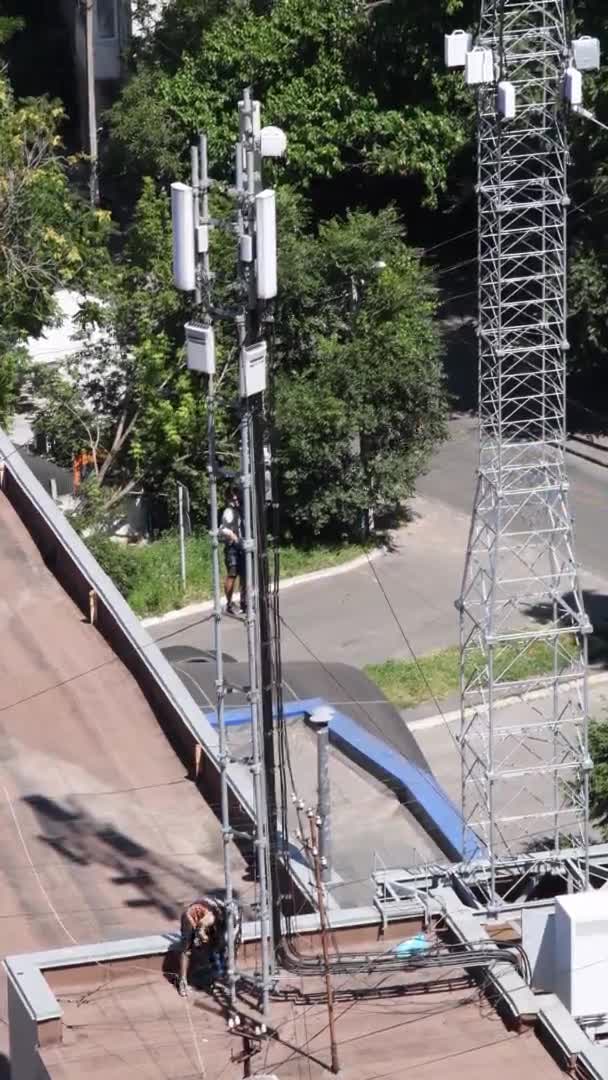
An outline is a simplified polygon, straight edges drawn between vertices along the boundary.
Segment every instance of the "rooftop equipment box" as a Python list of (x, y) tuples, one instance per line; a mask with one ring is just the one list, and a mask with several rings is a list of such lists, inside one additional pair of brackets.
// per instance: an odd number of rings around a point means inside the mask
[(562, 1003), (575, 1018), (593, 1014), (608, 1013), (608, 890), (591, 890), (555, 898), (554, 940), (555, 944), (555, 992)]

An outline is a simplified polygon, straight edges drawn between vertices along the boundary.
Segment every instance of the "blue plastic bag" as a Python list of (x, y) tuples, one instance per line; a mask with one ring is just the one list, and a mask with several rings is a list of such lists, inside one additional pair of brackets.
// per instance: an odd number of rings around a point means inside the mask
[(405, 958), (426, 952), (430, 949), (430, 944), (424, 933), (420, 933), (407, 939), (395, 946), (394, 951), (395, 955), (400, 958)]

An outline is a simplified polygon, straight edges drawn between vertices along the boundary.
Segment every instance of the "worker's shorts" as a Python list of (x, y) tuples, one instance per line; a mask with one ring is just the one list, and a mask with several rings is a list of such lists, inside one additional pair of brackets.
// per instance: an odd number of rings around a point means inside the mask
[(225, 563), (228, 576), (233, 577), (238, 577), (243, 581), (245, 573), (245, 556), (243, 551), (237, 544), (230, 544), (225, 546)]

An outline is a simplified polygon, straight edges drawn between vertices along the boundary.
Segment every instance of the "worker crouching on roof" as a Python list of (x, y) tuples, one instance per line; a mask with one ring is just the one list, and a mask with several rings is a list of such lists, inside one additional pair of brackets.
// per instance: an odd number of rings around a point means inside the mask
[(221, 977), (225, 970), (226, 936), (226, 915), (224, 903), (206, 896), (190, 904), (181, 915), (180, 966), (179, 989), (180, 996), (186, 996), (188, 992), (187, 972), (189, 959), (193, 949), (207, 949), (213, 978)]

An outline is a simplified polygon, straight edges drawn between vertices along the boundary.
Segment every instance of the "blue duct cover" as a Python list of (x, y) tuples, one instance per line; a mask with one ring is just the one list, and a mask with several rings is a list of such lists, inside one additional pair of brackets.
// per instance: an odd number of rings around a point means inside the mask
[[(348, 715), (339, 711), (319, 698), (284, 703), (283, 714), (285, 720), (310, 715), (321, 706), (327, 706), (331, 711), (329, 726), (330, 739), (348, 756), (354, 757), (371, 772), (390, 783), (391, 788), (406, 796), (409, 809), (420, 821), (448, 857), (458, 861), (483, 857), (484, 850), (478, 838), (472, 830), (463, 828), (463, 820), (460, 812), (432, 774), (410, 761), (381, 738), (370, 733)], [(225, 709), (226, 726), (237, 726), (250, 722), (251, 716), (249, 708)], [(216, 726), (217, 720), (215, 713), (207, 714), (208, 719)]]

